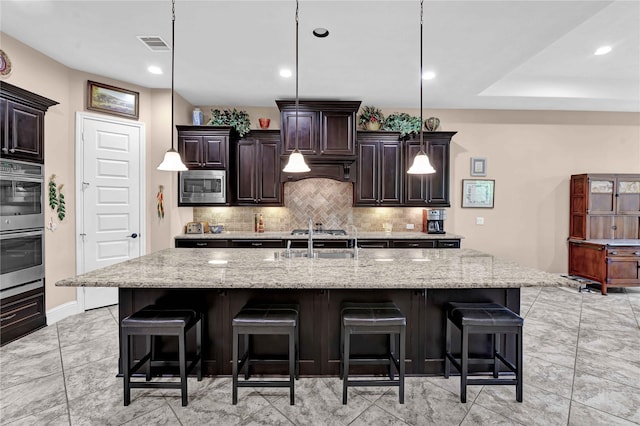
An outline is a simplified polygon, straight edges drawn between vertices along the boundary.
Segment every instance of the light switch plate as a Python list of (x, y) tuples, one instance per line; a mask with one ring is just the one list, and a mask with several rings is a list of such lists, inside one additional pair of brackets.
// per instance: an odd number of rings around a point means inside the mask
[(484, 225), (484, 217), (476, 217), (476, 225)]
[(410, 229), (408, 230), (414, 229), (414, 224), (406, 224), (406, 229)]

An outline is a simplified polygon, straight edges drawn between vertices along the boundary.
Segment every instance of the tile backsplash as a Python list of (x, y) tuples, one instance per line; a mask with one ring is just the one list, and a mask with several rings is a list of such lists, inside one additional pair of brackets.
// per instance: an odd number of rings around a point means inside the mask
[[(340, 182), (329, 179), (311, 178), (293, 182), (287, 182), (284, 186), (285, 207), (248, 206), (244, 207), (194, 207), (193, 211), (194, 221), (205, 221), (216, 224), (223, 224), (228, 231), (254, 231), (254, 214), (262, 213), (266, 231), (287, 231), (300, 228), (307, 228), (309, 217), (316, 223), (322, 223), (325, 229), (347, 229), (352, 223), (361, 231), (383, 231), (382, 223), (391, 223), (395, 232), (415, 232), (421, 230), (422, 208), (368, 207), (353, 207), (353, 183)], [(414, 230), (406, 230), (406, 224), (414, 224)]]

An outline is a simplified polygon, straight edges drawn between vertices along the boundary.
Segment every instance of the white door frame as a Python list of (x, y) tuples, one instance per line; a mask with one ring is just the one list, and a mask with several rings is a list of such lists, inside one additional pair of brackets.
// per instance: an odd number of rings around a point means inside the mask
[[(140, 155), (139, 159), (140, 183), (140, 231), (141, 236), (139, 240), (141, 256), (146, 253), (146, 200), (145, 196), (146, 190), (146, 144), (145, 127), (144, 123), (137, 121), (121, 120), (102, 115), (83, 112), (76, 112), (76, 132), (75, 141), (76, 149), (75, 172), (76, 180), (75, 184), (76, 206), (76, 274), (80, 274), (84, 273), (83, 257), (82, 248), (83, 247), (81, 234), (83, 234), (84, 217), (83, 186), (82, 178), (83, 174), (82, 169), (84, 161), (83, 126), (83, 119), (88, 118), (115, 124), (121, 124), (131, 126), (138, 127), (140, 131)], [(85, 312), (85, 287), (77, 287), (77, 294), (76, 296), (78, 312)]]

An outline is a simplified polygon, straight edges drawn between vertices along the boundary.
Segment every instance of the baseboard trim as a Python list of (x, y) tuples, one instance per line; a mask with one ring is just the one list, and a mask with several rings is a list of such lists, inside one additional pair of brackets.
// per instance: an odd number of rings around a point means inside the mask
[(83, 312), (80, 307), (77, 301), (71, 301), (73, 302), (68, 302), (54, 308), (46, 312), (47, 320), (47, 325), (51, 325), (61, 320), (73, 315)]

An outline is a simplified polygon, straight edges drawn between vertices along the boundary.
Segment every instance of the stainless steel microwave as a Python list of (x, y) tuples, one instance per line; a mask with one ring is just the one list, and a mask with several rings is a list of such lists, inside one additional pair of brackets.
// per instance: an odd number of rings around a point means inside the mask
[(226, 203), (226, 170), (189, 170), (184, 172), (180, 172), (179, 179), (179, 206), (198, 205), (221, 204)]

